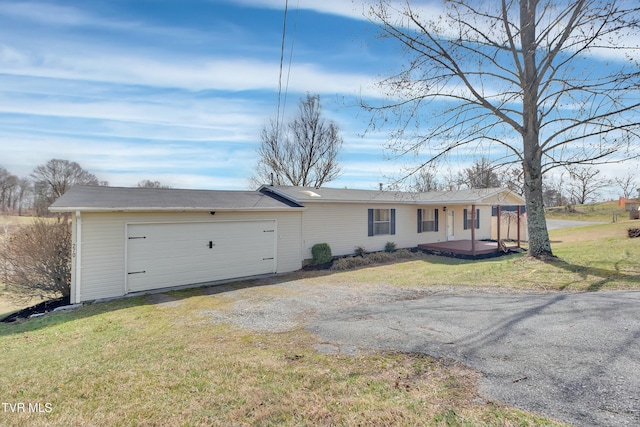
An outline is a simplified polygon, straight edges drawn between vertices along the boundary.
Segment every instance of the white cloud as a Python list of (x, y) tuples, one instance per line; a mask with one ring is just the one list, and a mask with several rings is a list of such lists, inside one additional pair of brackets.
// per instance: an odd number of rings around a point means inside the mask
[[(364, 19), (363, 13), (363, 5), (358, 4), (358, 2), (352, 2), (348, 0), (325, 0), (321, 1), (313, 0), (300, 0), (296, 2), (289, 2), (290, 11), (297, 7), (301, 9), (315, 11), (321, 13), (331, 14), (341, 16), (357, 19)], [(255, 7), (259, 7), (280, 10), (284, 10), (285, 2), (281, 0), (234, 0), (234, 4), (240, 4)]]
[[(6, 74), (34, 77), (168, 88), (177, 88), (194, 91), (211, 90), (236, 91), (261, 90), (277, 90), (279, 78), (279, 63), (248, 58), (196, 57), (165, 57), (148, 54), (133, 54), (125, 50), (117, 52), (96, 51), (87, 45), (61, 52), (51, 53), (44, 50), (40, 52), (22, 50), (13, 46), (3, 45), (0, 49), (0, 66)], [(379, 96), (373, 85), (377, 77), (361, 73), (350, 73), (330, 71), (315, 64), (299, 63), (291, 65), (289, 91), (303, 93), (312, 88), (314, 93), (322, 93)]]
[(7, 1), (0, 4), (0, 14), (14, 19), (31, 21), (33, 23), (60, 25), (101, 25), (102, 22), (76, 8), (51, 3), (37, 2), (15, 2)]

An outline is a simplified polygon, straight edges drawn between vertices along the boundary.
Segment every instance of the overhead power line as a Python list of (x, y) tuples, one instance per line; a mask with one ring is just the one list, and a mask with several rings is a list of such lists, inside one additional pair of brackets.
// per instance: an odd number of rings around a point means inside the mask
[(289, 53), (289, 59), (284, 94), (282, 85), (283, 81), (283, 75), (285, 52), (289, 3), (289, 0), (285, 0), (285, 6), (283, 20), (283, 26), (281, 46), (281, 51), (279, 69), (278, 94), (277, 107), (276, 130), (279, 134), (284, 117), (284, 112), (286, 105), (287, 95), (291, 72), (293, 53), (295, 42), (299, 9), (299, 0), (297, 1), (294, 22), (293, 33), (291, 37), (291, 45)]

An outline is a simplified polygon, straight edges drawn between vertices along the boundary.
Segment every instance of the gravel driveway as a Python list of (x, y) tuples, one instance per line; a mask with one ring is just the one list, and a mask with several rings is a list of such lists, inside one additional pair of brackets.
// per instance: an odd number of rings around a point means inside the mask
[(376, 350), (390, 350), (419, 353), (456, 359), (482, 372), (481, 392), (486, 399), (498, 401), (582, 426), (640, 426), (640, 292), (620, 291), (589, 293), (512, 293), (489, 290), (449, 288), (405, 289), (382, 285), (342, 285), (312, 286), (296, 281), (280, 283), (276, 281), (263, 286), (238, 290), (211, 287), (213, 291), (235, 301), (233, 310), (206, 312), (215, 321), (231, 322), (241, 327), (261, 331), (285, 331), (303, 326), (318, 336), (317, 350), (323, 352), (355, 353)]

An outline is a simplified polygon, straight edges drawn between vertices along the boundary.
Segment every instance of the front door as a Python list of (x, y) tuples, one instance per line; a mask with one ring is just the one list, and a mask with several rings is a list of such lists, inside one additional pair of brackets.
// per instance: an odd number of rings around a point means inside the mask
[(455, 211), (450, 209), (447, 215), (447, 239), (448, 241), (455, 240), (455, 226), (454, 228), (455, 220)]

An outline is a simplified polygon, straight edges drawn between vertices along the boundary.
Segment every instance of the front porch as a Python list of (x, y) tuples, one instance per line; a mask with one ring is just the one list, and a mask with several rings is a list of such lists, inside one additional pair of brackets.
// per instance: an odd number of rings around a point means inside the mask
[(502, 253), (519, 250), (520, 246), (517, 242), (509, 242), (501, 241), (502, 245), (496, 241), (483, 241), (463, 240), (456, 240), (454, 241), (438, 242), (418, 245), (419, 249), (432, 253), (437, 253), (449, 256), (461, 256), (467, 258), (481, 258), (500, 255)]

